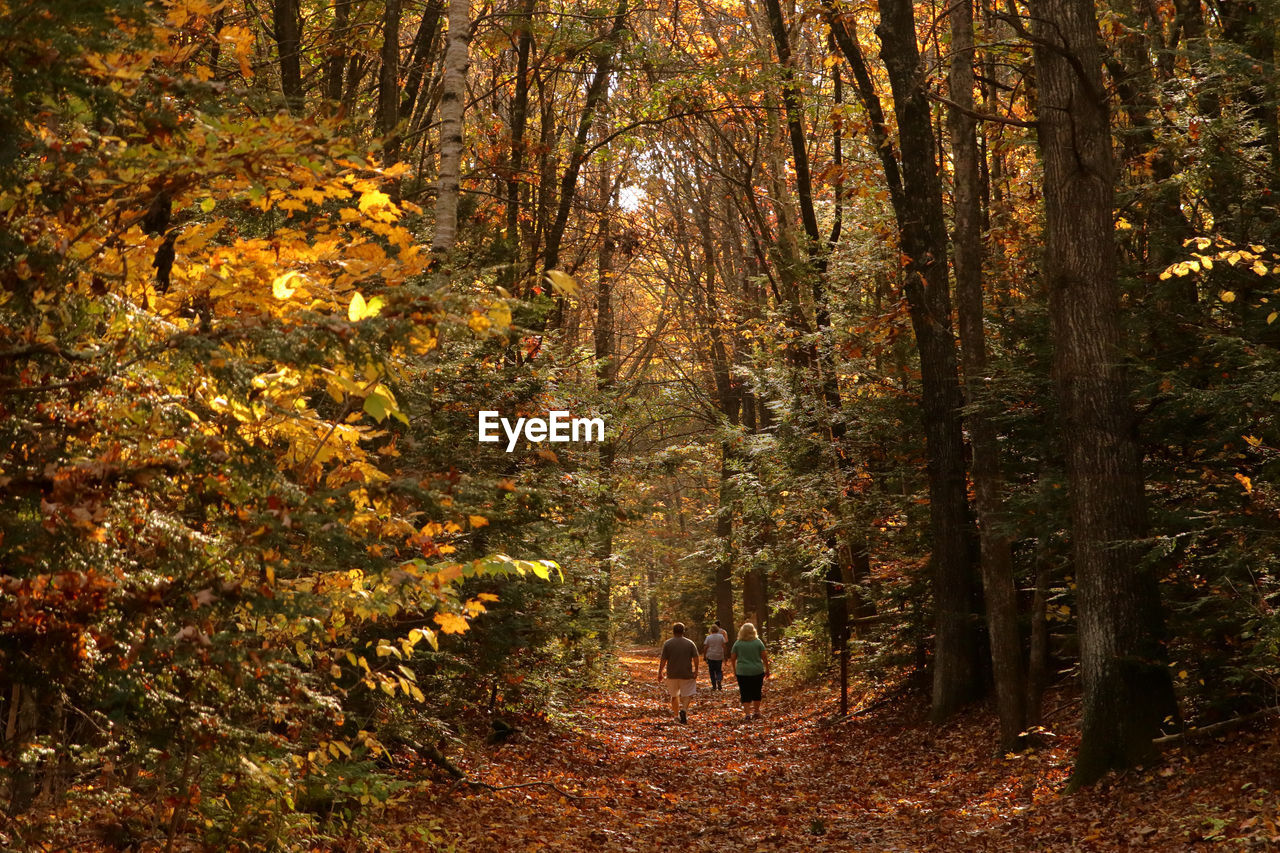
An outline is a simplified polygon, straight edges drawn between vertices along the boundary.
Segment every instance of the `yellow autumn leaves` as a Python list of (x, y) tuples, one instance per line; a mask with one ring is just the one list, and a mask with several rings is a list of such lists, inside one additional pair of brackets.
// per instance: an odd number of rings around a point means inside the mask
[[(419, 702), (424, 701), (413, 670), (401, 663), (409, 661), (418, 645), (424, 642), (434, 650), (439, 650), (439, 634), (463, 634), (468, 630), (470, 620), (486, 612), (487, 605), (498, 600), (498, 595), (483, 592), (459, 602), (454, 586), (464, 577), (487, 573), (480, 560), (469, 564), (448, 563), (432, 568), (416, 560), (403, 564), (398, 574), (386, 577), (368, 576), (357, 570), (329, 578), (325, 584), (334, 612), (345, 616), (333, 623), (339, 635), (354, 636), (356, 626), (365, 622), (378, 622), (381, 616), (395, 617), (402, 607), (385, 603), (393, 598), (421, 612), (429, 613), (437, 628), (416, 627), (399, 637), (382, 637), (357, 647), (338, 651), (339, 660), (329, 664), (329, 675), (337, 681), (354, 677), (367, 689), (379, 691), (391, 697), (401, 695)], [(411, 601), (404, 596), (411, 589), (419, 600)]]
[[(1159, 274), (1161, 281), (1212, 271), (1216, 263), (1223, 263), (1229, 266), (1249, 271), (1259, 277), (1280, 275), (1280, 256), (1261, 245), (1251, 244), (1246, 247), (1238, 246), (1223, 238), (1198, 237), (1187, 241), (1184, 245), (1195, 248), (1190, 258), (1170, 265)], [(1239, 295), (1232, 289), (1220, 289), (1216, 295), (1223, 304), (1235, 303)], [(1273, 324), (1280, 316), (1280, 312), (1270, 311), (1266, 318), (1267, 325)], [(1118, 230), (1127, 230), (1133, 227), (1122, 218), (1117, 226)], [(1269, 299), (1265, 297), (1259, 301), (1263, 304), (1269, 303)]]
[[(471, 311), (467, 321), (468, 327), (477, 334), (495, 333), (504, 334), (509, 330), (513, 322), (513, 316), (509, 304), (507, 292), (502, 288), (498, 288), (501, 296), (483, 299), (480, 305)], [(553, 292), (562, 297), (577, 297), (580, 291), (577, 281), (569, 274), (560, 270), (547, 270), (544, 279), (551, 288)], [(483, 282), (475, 282), (476, 286), (481, 288), (485, 286)]]
[(489, 332), (504, 333), (510, 329), (513, 320), (513, 316), (509, 306), (504, 299), (485, 299), (478, 308), (472, 310), (468, 318), (468, 327), (477, 334), (484, 334)]
[(580, 291), (577, 282), (571, 275), (559, 270), (548, 270), (545, 275), (546, 279), (556, 293), (562, 296), (570, 297), (568, 296), (576, 297)]
[(358, 322), (367, 318), (377, 316), (381, 311), (384, 305), (382, 297), (374, 297), (367, 302), (361, 293), (355, 292), (349, 303), (347, 313), (348, 319), (352, 322)]
[[(1163, 280), (1212, 270), (1216, 262), (1248, 270), (1259, 276), (1280, 274), (1280, 258), (1261, 245), (1253, 244), (1247, 247), (1239, 247), (1222, 238), (1199, 237), (1188, 241), (1185, 245), (1196, 249), (1190, 258), (1170, 265), (1158, 276)], [(1222, 301), (1229, 302), (1234, 299), (1233, 293)], [(1211, 253), (1204, 253), (1211, 248), (1216, 250)]]

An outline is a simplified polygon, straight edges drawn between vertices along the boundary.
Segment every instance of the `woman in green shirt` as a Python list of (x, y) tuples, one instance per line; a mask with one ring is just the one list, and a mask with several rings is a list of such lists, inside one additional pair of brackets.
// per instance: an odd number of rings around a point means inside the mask
[(759, 719), (763, 683), (765, 678), (770, 675), (771, 665), (769, 656), (762, 641), (758, 637), (754, 625), (748, 622), (741, 625), (738, 641), (734, 643), (728, 661), (738, 683), (741, 701), (747, 720)]

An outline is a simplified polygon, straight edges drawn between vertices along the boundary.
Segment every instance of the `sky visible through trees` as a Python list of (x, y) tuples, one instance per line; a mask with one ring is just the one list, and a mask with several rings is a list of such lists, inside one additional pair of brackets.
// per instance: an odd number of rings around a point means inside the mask
[[(728, 839), (746, 849), (956, 849), (947, 832), (1002, 849), (1276, 842), (1274, 711), (1280, 686), (1280, 356), (1280, 98), (1275, 1), (885, 0), (45, 0), (0, 3), (0, 844), (4, 849), (490, 849), (495, 820), (532, 845), (645, 851), (671, 835), (671, 803), (697, 800), (677, 782), (640, 786), (663, 749), (686, 749), (642, 671), (677, 619), (700, 641), (711, 623), (754, 623), (779, 663), (775, 716), (746, 732), (725, 702), (691, 721), (723, 734), (726, 752), (689, 746), (691, 767), (735, 782), (781, 772), (787, 793)], [(531, 426), (557, 412), (606, 427), (581, 441), (480, 440), (481, 411)], [(719, 820), (700, 799), (679, 833), (696, 846)], [(615, 790), (586, 763), (595, 752), (618, 759)], [(901, 774), (898, 800), (870, 799), (865, 786)], [(906, 769), (912, 740), (928, 744), (928, 760)]]

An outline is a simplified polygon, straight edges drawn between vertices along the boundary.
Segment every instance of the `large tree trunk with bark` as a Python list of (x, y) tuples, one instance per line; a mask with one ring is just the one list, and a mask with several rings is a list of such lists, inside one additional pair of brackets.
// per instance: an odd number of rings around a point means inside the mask
[(337, 0), (334, 6), (334, 21), (329, 38), (329, 42), (323, 77), (323, 91), (327, 100), (335, 103), (341, 100), (343, 92), (344, 74), (348, 59), (347, 52), (342, 48), (349, 36), (348, 30), (352, 0)]
[(974, 623), (975, 594), (972, 531), (968, 505), (961, 417), (962, 400), (951, 314), (947, 264), (947, 241), (935, 142), (917, 42), (914, 9), (911, 0), (882, 0), (879, 33), (898, 123), (903, 193), (897, 211), (901, 248), (907, 260), (903, 281), (920, 358), (923, 421), (925, 426), (933, 553), (932, 561), (936, 627), (933, 679), (932, 718), (939, 722), (978, 694), (978, 647)]
[(1153, 741), (1164, 719), (1177, 711), (1162, 644), (1163, 625), (1157, 578), (1143, 543), (1147, 530), (1141, 457), (1120, 341), (1113, 232), (1114, 170), (1110, 118), (1101, 71), (1101, 59), (1094, 5), (1083, 0), (1034, 0), (1031, 9), (1038, 88), (1038, 133), (1043, 161), (1046, 226), (1046, 270), (1057, 385), (1067, 457), (1084, 694), (1083, 734), (1071, 787), (1092, 783), (1110, 769), (1131, 767), (1157, 757)]
[(398, 159), (400, 142), (396, 130), (400, 117), (399, 113), (400, 93), (399, 89), (400, 53), (399, 37), (402, 9), (401, 0), (385, 0), (383, 23), (383, 40), (378, 88), (377, 130), (383, 138), (385, 160), (388, 164)]
[(302, 115), (304, 108), (304, 94), (301, 71), (301, 49), (302, 21), (299, 0), (277, 0), (273, 5), (273, 29), (277, 46), (282, 90), (287, 108), (292, 115)]
[(469, 60), (470, 16), (470, 0), (449, 0), (447, 44), (444, 62), (440, 114), (440, 151), (439, 186), (435, 207), (435, 230), (432, 243), (432, 252), (440, 256), (451, 251), (456, 240), (460, 174), (463, 145), (463, 116), (466, 100), (466, 77)]
[(970, 404), (968, 423), (972, 455), (972, 475), (979, 534), (982, 577), (1002, 749), (1015, 749), (1025, 726), (1025, 686), (1010, 538), (1001, 530), (1003, 500), (997, 430), (986, 412), (988, 369), (984, 330), (980, 178), (980, 160), (974, 112), (973, 0), (955, 0), (950, 11), (952, 43), (949, 89), (953, 107), (949, 113), (954, 175), (954, 226), (953, 253), (957, 308), (965, 385)]

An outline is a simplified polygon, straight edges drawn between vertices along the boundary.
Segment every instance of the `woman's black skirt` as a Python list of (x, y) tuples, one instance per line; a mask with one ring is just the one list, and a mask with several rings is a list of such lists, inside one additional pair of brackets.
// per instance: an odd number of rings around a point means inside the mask
[(765, 677), (763, 673), (756, 675), (736, 675), (740, 696), (740, 701), (744, 703), (761, 701), (763, 683)]

